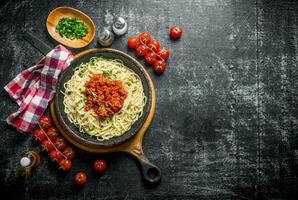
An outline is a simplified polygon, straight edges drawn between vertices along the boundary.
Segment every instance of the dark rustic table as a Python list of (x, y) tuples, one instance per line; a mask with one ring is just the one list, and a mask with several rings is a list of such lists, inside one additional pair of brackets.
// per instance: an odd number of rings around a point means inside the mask
[[(23, 1), (2, 1), (0, 9), (0, 80), (1, 88), (23, 70), (34, 64), (43, 55), (22, 39), (22, 33), (27, 30), (53, 47), (58, 44), (47, 34), (45, 26), (47, 16), (51, 10), (59, 6), (71, 6), (88, 14), (94, 21), (97, 27), (111, 24), (113, 14), (125, 17), (129, 24), (129, 32), (124, 36), (116, 39), (112, 46), (134, 56), (134, 52), (128, 50), (126, 44), (128, 37), (147, 30), (171, 51), (167, 71), (161, 76), (154, 75), (151, 68), (147, 67), (155, 82), (157, 97), (155, 117), (145, 137), (144, 149), (150, 160), (160, 167), (163, 173), (162, 181), (156, 188), (150, 188), (143, 184), (137, 163), (128, 156), (120, 154), (103, 155), (109, 166), (103, 177), (95, 174), (91, 170), (92, 161), (99, 156), (85, 152), (79, 151), (71, 172), (65, 175), (58, 172), (57, 167), (49, 162), (48, 156), (42, 155), (43, 162), (31, 179), (24, 181), (18, 174), (20, 153), (29, 149), (40, 150), (30, 135), (17, 132), (14, 128), (7, 126), (4, 121), (8, 114), (16, 110), (17, 106), (2, 89), (0, 96), (1, 100), (0, 175), (1, 196), (8, 195), (5, 199), (257, 199), (298, 199), (298, 25), (298, 3), (293, 1), (231, 0), (171, 1), (167, 0), (139, 1), (49, 1), (25, 0)], [(72, 179), (74, 172), (84, 169), (89, 175), (88, 184), (82, 189), (78, 189), (73, 186)], [(181, 24), (184, 29), (183, 37), (178, 41), (171, 41), (168, 36), (169, 27), (174, 24)], [(90, 45), (82, 49), (70, 49), (75, 53), (98, 46), (95, 39)]]

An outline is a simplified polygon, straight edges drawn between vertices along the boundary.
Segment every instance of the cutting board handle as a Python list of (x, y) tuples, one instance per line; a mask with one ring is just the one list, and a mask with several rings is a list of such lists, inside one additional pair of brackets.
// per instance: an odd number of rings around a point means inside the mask
[(24, 32), (23, 34), (23, 38), (28, 42), (34, 47), (38, 50), (44, 55), (45, 55), (49, 52), (51, 51), (51, 47), (49, 46), (45, 43), (29, 32)]
[(140, 163), (142, 171), (142, 176), (144, 180), (148, 183), (152, 184), (156, 184), (160, 182), (161, 178), (161, 170), (155, 165), (149, 162), (150, 161), (146, 162), (140, 161)]
[(145, 182), (149, 184), (156, 184), (160, 182), (162, 176), (161, 171), (157, 166), (150, 162), (143, 152), (142, 148), (137, 148), (132, 151), (129, 151), (128, 153), (134, 156), (139, 162), (141, 169), (142, 176)]

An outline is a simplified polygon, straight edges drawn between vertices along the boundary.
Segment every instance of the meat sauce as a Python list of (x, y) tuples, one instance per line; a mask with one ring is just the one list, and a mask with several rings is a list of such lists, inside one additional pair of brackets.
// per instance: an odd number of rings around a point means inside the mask
[(91, 109), (98, 115), (100, 119), (105, 119), (106, 117), (110, 117), (114, 115), (122, 109), (125, 100), (127, 96), (127, 93), (123, 86), (121, 81), (117, 80), (112, 80), (108, 79), (102, 75), (94, 75), (90, 80), (85, 83), (87, 103), (86, 102), (85, 108), (87, 111)]

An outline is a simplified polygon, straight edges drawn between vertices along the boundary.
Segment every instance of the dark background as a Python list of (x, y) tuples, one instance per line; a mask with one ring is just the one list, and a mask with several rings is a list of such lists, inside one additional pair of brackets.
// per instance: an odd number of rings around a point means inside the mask
[[(134, 52), (128, 50), (126, 44), (128, 37), (147, 30), (166, 47), (171, 51), (167, 71), (161, 76), (154, 75), (151, 68), (147, 67), (155, 82), (157, 97), (155, 117), (144, 139), (144, 149), (150, 160), (162, 169), (163, 175), (162, 182), (155, 188), (148, 188), (143, 184), (137, 162), (125, 155), (117, 154), (100, 156), (81, 151), (75, 160), (73, 170), (67, 176), (59, 173), (56, 166), (50, 163), (48, 156), (43, 155), (43, 163), (26, 183), (18, 175), (20, 153), (29, 149), (40, 150), (29, 135), (21, 134), (1, 121), (0, 154), (0, 177), (1, 195), (8, 194), (7, 198), (30, 199), (258, 199), (298, 199), (298, 58), (298, 1), (226, 0), (192, 0), (113, 1), (59, 1), (26, 0), (22, 1), (1, 1), (0, 14), (0, 81), (1, 88), (23, 70), (32, 65), (43, 55), (22, 39), (22, 32), (29, 31), (53, 47), (58, 44), (47, 34), (45, 26), (47, 16), (51, 10), (59, 6), (71, 6), (88, 14), (94, 21), (97, 27), (112, 23), (112, 13), (125, 17), (129, 24), (129, 32), (124, 36), (116, 39), (112, 46), (134, 56)], [(0, 94), (1, 120), (6, 118), (8, 114), (16, 110), (17, 106), (2, 89)], [(81, 191), (72, 185), (72, 176), (78, 170), (85, 170), (89, 176), (88, 184)], [(102, 157), (108, 160), (108, 169), (103, 176), (92, 173), (91, 164), (96, 157)], [(184, 29), (183, 37), (178, 41), (171, 41), (168, 36), (169, 27), (174, 24), (181, 24)], [(95, 39), (88, 47), (76, 50), (72, 49), (74, 54), (89, 48), (98, 47)]]

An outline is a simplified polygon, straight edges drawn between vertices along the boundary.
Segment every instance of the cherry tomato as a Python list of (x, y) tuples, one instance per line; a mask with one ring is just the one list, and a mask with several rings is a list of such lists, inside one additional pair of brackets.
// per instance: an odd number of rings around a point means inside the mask
[(59, 163), (59, 169), (63, 170), (64, 171), (69, 171), (70, 170), (72, 166), (72, 162), (70, 160), (66, 159), (62, 159)]
[(87, 176), (85, 172), (79, 171), (81, 172), (77, 172), (74, 177), (74, 180), (76, 184), (81, 185), (85, 185), (87, 182)]
[(54, 147), (52, 143), (53, 142), (48, 141), (50, 140), (47, 140), (43, 141), (41, 145), (43, 150), (43, 151), (50, 152), (54, 149)]
[(48, 136), (51, 141), (55, 141), (58, 137), (58, 130), (56, 128), (52, 127), (50, 128), (46, 131), (46, 132)]
[(131, 48), (136, 48), (137, 45), (139, 41), (138, 37), (134, 36), (132, 36), (128, 38), (128, 46)]
[(160, 44), (158, 40), (152, 40), (148, 43), (148, 47), (150, 48), (155, 52), (157, 52), (160, 48)]
[(156, 73), (163, 73), (166, 69), (166, 63), (164, 61), (160, 60), (159, 60), (155, 62), (153, 68)]
[(50, 159), (54, 162), (55, 162), (59, 163), (63, 158), (62, 154), (56, 150), (52, 150), (50, 153)]
[(158, 55), (160, 56), (165, 60), (169, 57), (170, 53), (168, 49), (164, 47), (160, 49), (159, 48)]
[(67, 158), (67, 159), (71, 160), (75, 157), (76, 153), (75, 149), (73, 147), (69, 146), (65, 148), (63, 152), (63, 153)]
[(145, 57), (145, 61), (149, 64), (153, 64), (156, 60), (157, 58), (156, 54), (152, 52), (148, 52)]
[(46, 130), (52, 126), (52, 120), (49, 116), (45, 115), (41, 117), (39, 121), (40, 125), (42, 128), (42, 129)]
[(149, 32), (144, 32), (140, 34), (139, 39), (140, 42), (147, 44), (150, 42), (151, 38), (151, 36)]
[(62, 151), (66, 148), (67, 144), (67, 143), (64, 138), (60, 137), (59, 137), (55, 140), (54, 144), (58, 150)]
[(40, 143), (44, 141), (45, 139), (46, 141), (46, 136), (45, 132), (40, 129), (36, 129), (33, 133), (33, 137), (35, 140), (36, 141)]
[(175, 39), (179, 39), (182, 35), (182, 33), (183, 31), (181, 26), (172, 26), (170, 29), (170, 36), (171, 38), (177, 40)]
[(107, 167), (106, 161), (101, 159), (98, 159), (94, 161), (93, 165), (93, 169), (98, 172), (103, 172)]
[(136, 54), (141, 57), (143, 57), (147, 54), (148, 50), (146, 46), (144, 45), (138, 45), (137, 49), (136, 50)]

